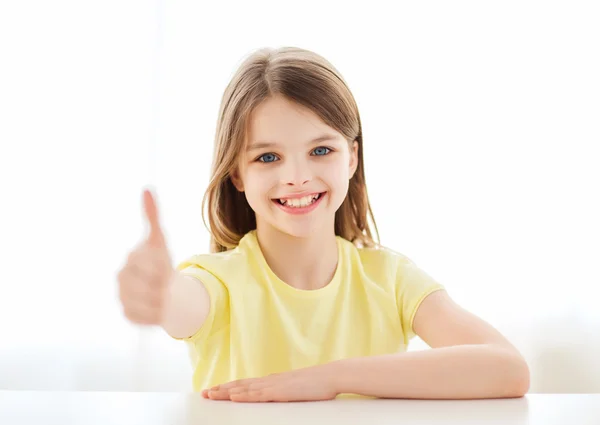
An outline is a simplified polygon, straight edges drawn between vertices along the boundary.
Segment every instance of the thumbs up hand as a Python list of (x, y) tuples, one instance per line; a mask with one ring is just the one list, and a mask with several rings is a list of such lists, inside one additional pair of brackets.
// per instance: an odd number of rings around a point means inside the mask
[(176, 274), (171, 264), (171, 260), (162, 229), (159, 222), (158, 209), (152, 193), (145, 189), (143, 196), (143, 201), (145, 213), (149, 226), (149, 233), (146, 239), (130, 253), (125, 264), (118, 274), (119, 294), (125, 316), (131, 321), (138, 324), (160, 325), (164, 317), (165, 309), (167, 303), (168, 291), (169, 286)]

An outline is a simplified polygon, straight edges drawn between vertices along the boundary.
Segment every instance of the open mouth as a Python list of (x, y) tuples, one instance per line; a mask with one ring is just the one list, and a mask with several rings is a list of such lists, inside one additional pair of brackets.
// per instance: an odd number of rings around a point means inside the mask
[(310, 207), (310, 206), (315, 204), (324, 196), (325, 192), (317, 193), (313, 195), (305, 196), (301, 198), (279, 199), (273, 199), (273, 201), (285, 207), (290, 208), (298, 208), (298, 209)]

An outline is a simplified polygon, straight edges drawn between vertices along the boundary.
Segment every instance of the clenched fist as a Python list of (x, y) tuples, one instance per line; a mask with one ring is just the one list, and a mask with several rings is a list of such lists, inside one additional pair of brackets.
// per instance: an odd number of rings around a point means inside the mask
[(118, 274), (119, 294), (125, 316), (131, 321), (138, 324), (158, 325), (162, 323), (168, 296), (168, 288), (176, 274), (172, 266), (170, 256), (161, 227), (159, 223), (158, 210), (154, 198), (149, 191), (145, 190), (143, 194), (144, 211), (149, 224), (149, 233), (146, 239), (130, 253), (125, 264)]

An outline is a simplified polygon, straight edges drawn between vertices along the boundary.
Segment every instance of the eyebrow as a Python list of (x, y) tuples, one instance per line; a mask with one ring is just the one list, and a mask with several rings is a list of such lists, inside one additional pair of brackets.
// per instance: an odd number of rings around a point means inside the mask
[[(247, 147), (247, 151), (257, 150), (260, 149), (276, 147), (278, 143), (267, 141), (258, 141), (251, 144)], [(312, 140), (307, 143), (308, 145), (321, 142), (326, 141), (337, 139), (337, 136), (330, 134), (324, 134)]]

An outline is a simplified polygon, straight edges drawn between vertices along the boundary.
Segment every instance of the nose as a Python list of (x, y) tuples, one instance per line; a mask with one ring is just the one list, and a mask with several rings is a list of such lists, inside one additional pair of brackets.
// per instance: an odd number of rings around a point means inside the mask
[(309, 182), (312, 178), (311, 174), (311, 170), (308, 164), (301, 160), (289, 160), (284, 166), (282, 170), (282, 183), (289, 186), (301, 186)]

